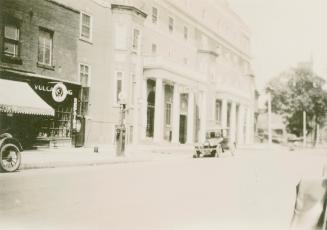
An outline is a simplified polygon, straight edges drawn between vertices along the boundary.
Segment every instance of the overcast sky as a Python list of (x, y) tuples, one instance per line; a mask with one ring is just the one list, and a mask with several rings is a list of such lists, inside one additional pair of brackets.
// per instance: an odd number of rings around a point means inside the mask
[(240, 16), (250, 28), (252, 33), (252, 46), (253, 66), (257, 79), (257, 84), (258, 88), (263, 88), (264, 84), (272, 77), (277, 75), (291, 66), (295, 66), (298, 62), (309, 61), (311, 56), (313, 57), (315, 71), (326, 78), (327, 74), (327, 0), (229, 0), (230, 5), (233, 10), (240, 15)]

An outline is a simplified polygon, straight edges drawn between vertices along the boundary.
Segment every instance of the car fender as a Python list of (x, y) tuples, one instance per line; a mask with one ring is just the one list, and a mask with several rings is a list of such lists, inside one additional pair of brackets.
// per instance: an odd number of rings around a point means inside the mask
[(0, 149), (1, 149), (3, 145), (10, 143), (16, 145), (20, 151), (23, 151), (22, 145), (20, 143), (16, 138), (10, 137), (4, 137), (6, 138), (2, 138), (0, 141)]

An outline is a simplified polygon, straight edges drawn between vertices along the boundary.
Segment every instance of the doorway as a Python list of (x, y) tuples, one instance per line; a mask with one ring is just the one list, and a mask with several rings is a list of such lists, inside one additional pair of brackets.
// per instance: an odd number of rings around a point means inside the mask
[(179, 141), (181, 144), (185, 144), (186, 143), (187, 131), (187, 115), (182, 115), (181, 113), (180, 117), (180, 121), (179, 134)]
[(151, 91), (148, 96), (147, 99), (147, 118), (146, 135), (148, 137), (153, 137), (154, 131), (154, 123), (155, 105), (155, 92), (153, 91)]

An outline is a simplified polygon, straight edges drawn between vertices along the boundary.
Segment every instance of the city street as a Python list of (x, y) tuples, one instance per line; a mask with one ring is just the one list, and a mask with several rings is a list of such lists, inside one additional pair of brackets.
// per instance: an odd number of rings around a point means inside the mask
[(227, 156), (223, 158), (187, 159), (178, 158), (149, 162), (66, 168), (26, 170), (10, 174), (0, 174), (0, 229), (24, 230), (29, 229), (37, 230), (50, 229), (112, 229), (116, 230), (140, 229), (144, 230), (165, 229), (187, 230), (194, 229), (287, 229), (292, 215), (295, 196), (295, 187), (301, 177), (306, 176), (320, 176), (322, 167), (327, 158), (323, 150), (290, 151), (277, 149), (271, 150), (258, 149), (245, 151), (234, 157)]

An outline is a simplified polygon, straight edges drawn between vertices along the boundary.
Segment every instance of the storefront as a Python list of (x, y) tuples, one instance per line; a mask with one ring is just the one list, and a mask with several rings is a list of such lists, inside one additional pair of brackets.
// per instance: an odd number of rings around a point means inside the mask
[(75, 137), (73, 130), (78, 128), (77, 116), (78, 98), (80, 86), (75, 84), (40, 78), (31, 78), (24, 82), (11, 80), (0, 79), (0, 129), (5, 129), (9, 130), (21, 141), (25, 148), (42, 147), (57, 147), (71, 145)]

